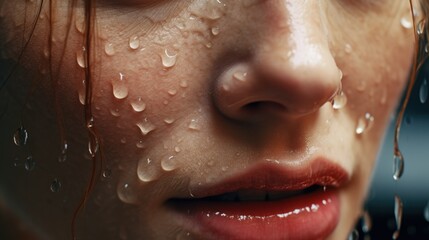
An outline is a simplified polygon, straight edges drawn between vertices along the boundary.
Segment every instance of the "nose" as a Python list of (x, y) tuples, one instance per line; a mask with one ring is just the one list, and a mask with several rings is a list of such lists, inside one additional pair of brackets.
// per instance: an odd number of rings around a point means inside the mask
[(229, 118), (242, 121), (279, 117), (303, 116), (314, 112), (335, 96), (340, 86), (341, 74), (330, 51), (328, 41), (328, 35), (322, 20), (323, 15), (320, 11), (319, 1), (278, 1), (263, 1), (256, 11), (262, 11), (262, 17), (252, 29), (257, 37), (249, 41), (253, 41), (249, 58), (232, 64), (215, 80), (214, 99), (219, 110)]

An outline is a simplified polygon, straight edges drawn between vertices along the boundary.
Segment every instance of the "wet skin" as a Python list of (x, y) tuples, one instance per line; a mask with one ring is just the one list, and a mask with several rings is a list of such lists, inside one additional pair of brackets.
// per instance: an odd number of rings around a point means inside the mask
[[(313, 159), (322, 158), (342, 168), (348, 175), (346, 182), (338, 188), (340, 207), (339, 223), (327, 239), (345, 239), (361, 212), (380, 142), (407, 78), (411, 62), (413, 43), (413, 30), (401, 25), (401, 19), (410, 15), (408, 1), (257, 1), (214, 1), (100, 1), (96, 5), (90, 65), (92, 76), (92, 105), (94, 124), (100, 143), (98, 154), (102, 154), (104, 176), (100, 177), (78, 221), (77, 233), (84, 238), (115, 239), (126, 236), (132, 239), (175, 239), (177, 235), (198, 238), (210, 238), (184, 225), (181, 218), (166, 203), (171, 199), (188, 197), (201, 186), (211, 186), (261, 163), (276, 164), (280, 166), (307, 166)], [(91, 174), (92, 161), (88, 151), (88, 136), (83, 113), (85, 66), (82, 50), (84, 43), (84, 9), (82, 3), (73, 6), (67, 1), (57, 1), (50, 19), (48, 3), (44, 5), (32, 38), (15, 73), (2, 93), (0, 102), (8, 102), (8, 107), (1, 121), (3, 131), (0, 136), (0, 190), (4, 204), (27, 222), (31, 222), (39, 235), (55, 239), (70, 238), (70, 221)], [(5, 27), (0, 34), (3, 65), (15, 63), (21, 49), (22, 35), (27, 36), (39, 3), (26, 1), (1, 1), (1, 22)], [(26, 146), (16, 147), (11, 137), (22, 124), (28, 132), (29, 138)], [(339, 93), (340, 85), (348, 103), (339, 109), (334, 109), (331, 100)], [(371, 116), (370, 127), (359, 134), (355, 133), (358, 123), (368, 112)], [(27, 172), (22, 164), (30, 154), (36, 162), (34, 170)], [(62, 182), (58, 192), (53, 193), (49, 187), (55, 178)], [(58, 161), (65, 140), (68, 146), (65, 161)], [(52, 47), (49, 51), (49, 26), (52, 26)]]

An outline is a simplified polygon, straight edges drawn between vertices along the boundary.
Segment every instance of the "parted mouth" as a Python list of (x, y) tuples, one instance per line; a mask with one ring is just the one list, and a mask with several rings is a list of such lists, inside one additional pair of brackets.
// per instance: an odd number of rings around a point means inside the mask
[(267, 163), (258, 164), (242, 172), (220, 181), (207, 185), (200, 185), (190, 186), (192, 194), (193, 195), (185, 199), (198, 199), (210, 201), (270, 201), (287, 198), (310, 193), (320, 189), (333, 188), (339, 187), (345, 184), (349, 179), (348, 173), (340, 166), (324, 158), (319, 158), (303, 166), (284, 166), (279, 164)]

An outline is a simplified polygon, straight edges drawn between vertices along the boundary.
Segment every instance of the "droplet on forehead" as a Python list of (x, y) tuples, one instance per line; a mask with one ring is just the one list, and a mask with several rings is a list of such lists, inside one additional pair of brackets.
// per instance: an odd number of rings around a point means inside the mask
[(28, 138), (28, 133), (26, 129), (22, 126), (20, 126), (15, 132), (13, 136), (13, 140), (15, 145), (18, 146), (23, 146), (27, 144)]

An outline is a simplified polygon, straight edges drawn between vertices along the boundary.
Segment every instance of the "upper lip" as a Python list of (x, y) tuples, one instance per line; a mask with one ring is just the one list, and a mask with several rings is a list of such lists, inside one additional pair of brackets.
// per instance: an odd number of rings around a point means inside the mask
[(337, 164), (325, 158), (321, 157), (314, 160), (303, 166), (299, 164), (295, 165), (290, 165), (265, 161), (249, 168), (230, 177), (212, 184), (204, 185), (190, 186), (192, 189), (192, 197), (199, 198), (208, 197), (241, 190), (283, 191), (292, 191), (304, 189), (314, 185), (325, 186), (331, 186), (338, 187), (343, 185), (350, 179), (347, 171)]

